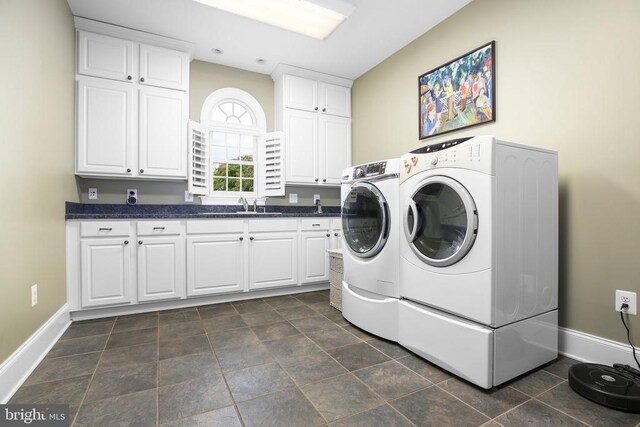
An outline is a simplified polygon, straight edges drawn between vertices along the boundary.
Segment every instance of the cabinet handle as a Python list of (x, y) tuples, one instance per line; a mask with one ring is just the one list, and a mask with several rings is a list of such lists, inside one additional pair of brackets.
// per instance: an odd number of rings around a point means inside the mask
[(141, 77), (140, 80), (140, 82), (144, 82), (145, 81), (144, 77)]
[(129, 173), (131, 173), (131, 169), (129, 168), (127, 168), (126, 172)]
[(239, 240), (242, 241), (243, 241), (244, 238), (243, 237), (239, 237)]
[(254, 239), (254, 237), (250, 237), (250, 240), (253, 241)]
[(326, 108), (324, 108), (323, 107), (322, 112), (326, 112)]
[(312, 225), (313, 227), (320, 226), (320, 224), (318, 223), (313, 223)]
[(99, 231), (112, 231), (112, 228), (110, 227), (101, 227), (100, 226)]
[(124, 242), (124, 245), (128, 245), (129, 243), (128, 239), (127, 241), (126, 239)]
[(144, 173), (144, 169), (140, 169), (139, 171), (140, 173)]
[(334, 233), (334, 236), (337, 237), (340, 235), (338, 233)]
[(318, 107), (315, 107), (314, 110), (317, 111), (318, 111)]
[(330, 237), (330, 234), (328, 233), (327, 232), (326, 237)]
[(323, 178), (323, 182), (326, 182), (328, 180), (324, 179)]
[(130, 75), (129, 75), (127, 76), (127, 80), (130, 80), (128, 81), (132, 80), (132, 76)]
[(143, 243), (142, 239), (141, 241), (140, 239), (138, 242), (138, 245), (142, 245)]
[(153, 230), (165, 230), (165, 229), (164, 225), (163, 227), (153, 227)]
[(318, 182), (320, 180), (317, 178), (315, 178), (315, 182)]

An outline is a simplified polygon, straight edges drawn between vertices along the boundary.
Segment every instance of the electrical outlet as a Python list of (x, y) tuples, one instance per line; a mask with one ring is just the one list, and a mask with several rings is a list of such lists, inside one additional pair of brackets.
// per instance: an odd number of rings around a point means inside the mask
[(314, 194), (313, 197), (313, 201), (314, 205), (318, 200), (322, 199), (321, 198), (319, 194)]
[(635, 292), (624, 291), (620, 290), (616, 290), (615, 297), (615, 311), (622, 311), (621, 308), (622, 304), (627, 304), (628, 308), (622, 312), (632, 315), (637, 315), (637, 296)]
[(297, 193), (290, 193), (289, 196), (289, 203), (293, 204), (297, 204), (298, 202), (298, 197)]
[(96, 200), (98, 197), (97, 188), (89, 188), (88, 191), (88, 198), (91, 200)]
[(37, 284), (33, 284), (31, 288), (31, 303), (32, 307), (38, 304), (38, 286)]
[(193, 194), (191, 193), (187, 190), (185, 190), (185, 196), (184, 198), (185, 202), (192, 202), (194, 201)]

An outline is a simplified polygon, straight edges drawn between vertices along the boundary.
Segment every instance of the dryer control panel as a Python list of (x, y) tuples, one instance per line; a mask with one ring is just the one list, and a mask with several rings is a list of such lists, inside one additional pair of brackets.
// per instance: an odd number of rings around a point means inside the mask
[(354, 167), (352, 179), (368, 178), (373, 176), (382, 175), (385, 173), (387, 161), (372, 163)]
[(398, 176), (400, 172), (400, 166), (399, 159), (392, 159), (388, 160), (380, 161), (355, 166), (345, 169), (342, 175), (342, 182), (345, 183), (362, 180), (368, 180), (385, 176)]
[(480, 136), (471, 138), (464, 138), (444, 142), (420, 148), (402, 156), (401, 161), (402, 167), (400, 175), (401, 182), (417, 173), (429, 170), (444, 168), (461, 168), (475, 170), (493, 175), (493, 154), (496, 138), (491, 136)]

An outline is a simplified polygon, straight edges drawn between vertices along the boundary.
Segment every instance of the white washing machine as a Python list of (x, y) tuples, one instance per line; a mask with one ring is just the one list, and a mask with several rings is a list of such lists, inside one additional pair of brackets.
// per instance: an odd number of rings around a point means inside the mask
[(398, 246), (400, 230), (400, 223), (398, 219), (398, 200), (400, 164), (399, 159), (391, 159), (347, 168), (343, 173), (341, 190), (342, 202), (343, 254), (344, 272), (342, 302), (343, 316), (353, 324), (376, 335), (392, 341), (398, 341), (398, 307), (399, 299)]
[(400, 291), (403, 298), (399, 307), (399, 342), (414, 352), (481, 387), (490, 388), (513, 378), (557, 357), (558, 201), (557, 152), (496, 140), (492, 135), (454, 140), (424, 147), (402, 156), (400, 207), (403, 234), (400, 244)]

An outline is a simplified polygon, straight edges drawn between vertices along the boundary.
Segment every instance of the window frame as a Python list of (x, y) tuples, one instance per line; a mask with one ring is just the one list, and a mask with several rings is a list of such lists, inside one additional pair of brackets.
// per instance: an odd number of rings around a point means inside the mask
[[(213, 192), (213, 159), (209, 157), (209, 182), (208, 195), (200, 196), (203, 204), (237, 204), (239, 197), (257, 198), (258, 204), (264, 204), (265, 198), (260, 196), (261, 177), (258, 173), (260, 161), (260, 151), (258, 145), (266, 135), (266, 117), (260, 103), (250, 94), (240, 89), (234, 88), (222, 88), (211, 93), (204, 102), (201, 111), (200, 121), (206, 133), (208, 148), (212, 151), (212, 140), (211, 136), (213, 132), (232, 133), (251, 136), (254, 140), (254, 191), (250, 193), (241, 191)], [(212, 119), (215, 108), (227, 102), (235, 102), (244, 107), (254, 120), (254, 126), (216, 121)]]

